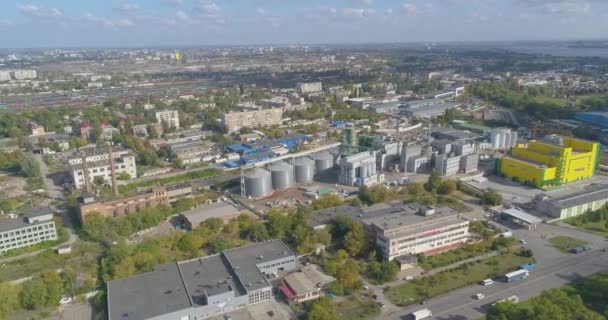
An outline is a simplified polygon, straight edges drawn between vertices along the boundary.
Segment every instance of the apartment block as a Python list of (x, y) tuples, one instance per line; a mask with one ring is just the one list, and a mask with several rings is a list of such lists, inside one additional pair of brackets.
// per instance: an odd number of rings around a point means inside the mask
[(264, 127), (281, 124), (282, 120), (283, 110), (278, 108), (276, 109), (266, 109), (251, 111), (235, 112), (223, 114), (222, 119), (223, 124), (227, 131), (230, 133), (238, 131), (242, 128), (247, 127), (249, 128)]
[(162, 124), (165, 123), (168, 127), (178, 129), (180, 128), (179, 118), (179, 114), (177, 110), (168, 110), (164, 111), (159, 111), (155, 113), (157, 121), (158, 124)]

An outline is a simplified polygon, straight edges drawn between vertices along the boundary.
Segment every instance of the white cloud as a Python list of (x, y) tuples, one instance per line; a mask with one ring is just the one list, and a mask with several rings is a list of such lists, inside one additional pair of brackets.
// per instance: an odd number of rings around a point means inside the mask
[(116, 25), (113, 21), (109, 19), (104, 17), (96, 16), (90, 13), (84, 14), (83, 21), (97, 25), (103, 28), (110, 29), (115, 27)]
[(112, 9), (117, 12), (125, 14), (130, 14), (139, 11), (140, 7), (138, 4), (128, 3), (124, 3), (117, 6)]
[(0, 19), (0, 27), (5, 27), (14, 25), (13, 24), (13, 22), (11, 20), (7, 19)]
[(348, 18), (366, 18), (371, 16), (375, 14), (376, 11), (374, 9), (352, 8), (342, 8), (340, 11), (341, 15)]
[(353, 0), (351, 1), (357, 4), (364, 5), (371, 5), (373, 2), (373, 0)]
[(210, 15), (214, 15), (219, 13), (220, 11), (220, 7), (214, 2), (205, 0), (200, 4), (199, 9), (203, 14)]
[(122, 27), (133, 27), (136, 25), (131, 19), (125, 18), (121, 18), (116, 24), (117, 26)]
[(63, 16), (63, 12), (56, 8), (48, 8), (43, 6), (39, 6), (31, 4), (17, 4), (17, 9), (22, 13), (29, 16), (41, 18), (59, 18)]
[(184, 21), (190, 20), (190, 17), (184, 11), (180, 10), (178, 10), (175, 15), (175, 17), (177, 20)]
[(266, 11), (262, 8), (257, 8), (256, 11), (257, 14), (260, 15), (265, 15), (266, 13)]
[(165, 0), (165, 3), (169, 4), (167, 5), (176, 6), (180, 6), (184, 4), (184, 0)]
[(402, 11), (409, 15), (417, 13), (418, 9), (416, 5), (410, 3), (406, 3), (401, 6)]

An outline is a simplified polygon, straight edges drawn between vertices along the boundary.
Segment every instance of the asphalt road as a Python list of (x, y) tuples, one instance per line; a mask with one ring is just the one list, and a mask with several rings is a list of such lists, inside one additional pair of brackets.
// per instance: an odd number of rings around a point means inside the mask
[[(527, 247), (533, 250), (538, 261), (538, 268), (530, 273), (530, 277), (526, 280), (511, 283), (497, 282), (490, 286), (486, 287), (476, 284), (454, 291), (442, 296), (430, 299), (428, 304), (424, 306), (416, 305), (384, 315), (382, 319), (404, 319), (405, 315), (424, 308), (430, 309), (433, 313), (432, 319), (441, 320), (453, 320), (476, 319), (484, 316), (485, 308), (497, 300), (516, 295), (523, 301), (538, 295), (545, 289), (560, 287), (583, 277), (599, 272), (608, 270), (608, 253), (602, 252), (598, 249), (607, 247), (608, 243), (604, 238), (579, 232), (572, 229), (542, 224), (535, 231), (521, 230), (514, 231), (514, 235), (519, 238), (525, 238), (528, 242)], [(548, 246), (547, 238), (558, 235), (566, 235), (591, 242), (595, 246), (594, 250), (577, 255), (560, 253), (557, 249)], [(478, 293), (483, 293), (486, 297), (481, 300), (475, 300), (472, 296)]]

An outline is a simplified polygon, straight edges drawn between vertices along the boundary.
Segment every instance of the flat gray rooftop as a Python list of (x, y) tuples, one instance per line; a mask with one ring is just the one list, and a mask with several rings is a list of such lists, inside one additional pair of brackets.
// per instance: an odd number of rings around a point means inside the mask
[(243, 295), (245, 292), (234, 284), (234, 280), (235, 276), (227, 262), (221, 255), (215, 255), (178, 263), (181, 273), (183, 281), (192, 300), (197, 305), (206, 305), (205, 295), (212, 296), (232, 291), (237, 296)]
[(588, 186), (585, 190), (570, 194), (568, 194), (558, 197), (553, 197), (548, 201), (553, 205), (561, 209), (565, 209), (608, 198), (608, 184), (597, 184)]
[[(378, 212), (379, 215), (371, 218), (364, 219), (363, 222), (366, 224), (373, 225), (380, 229), (385, 231), (402, 228), (408, 226), (416, 226), (413, 231), (418, 232), (424, 231), (425, 226), (419, 224), (428, 224), (428, 228), (437, 228), (441, 225), (449, 225), (455, 223), (453, 220), (447, 221), (443, 218), (453, 217), (454, 219), (458, 219), (458, 212), (448, 207), (434, 208), (435, 213), (427, 216), (419, 214), (420, 209), (429, 209), (428, 207), (416, 203), (408, 204), (396, 205)], [(410, 232), (404, 230), (404, 232), (399, 232), (398, 235)], [(384, 211), (384, 215), (379, 213)]]
[(188, 296), (186, 288), (183, 282), (178, 269), (176, 262), (156, 266), (154, 271), (118, 280), (113, 280), (108, 282), (108, 309), (109, 319), (114, 320), (138, 320), (151, 318), (185, 309), (192, 306)]
[(243, 285), (246, 291), (252, 291), (269, 286), (267, 279), (258, 268), (257, 265), (285, 257), (291, 256), (295, 256), (293, 252), (280, 240), (269, 240), (271, 241), (262, 242), (243, 247), (226, 250), (223, 253), (227, 260), (229, 262), (238, 278)]

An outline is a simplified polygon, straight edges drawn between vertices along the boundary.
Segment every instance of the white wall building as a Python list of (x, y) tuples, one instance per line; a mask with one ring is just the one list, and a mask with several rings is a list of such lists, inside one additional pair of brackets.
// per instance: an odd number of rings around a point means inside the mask
[(309, 83), (298, 83), (296, 86), (296, 90), (297, 90), (299, 94), (303, 95), (320, 92), (322, 91), (322, 82), (313, 82)]
[(161, 124), (165, 122), (168, 127), (179, 129), (180, 127), (179, 119), (179, 115), (177, 110), (168, 110), (164, 111), (160, 111), (156, 112), (157, 123)]
[[(102, 160), (87, 162), (86, 165), (90, 184), (93, 185), (96, 177), (101, 177), (106, 183), (111, 184), (112, 181), (111, 176), (111, 170), (109, 158), (106, 153), (106, 158)], [(118, 158), (115, 154), (114, 166), (117, 178), (123, 172), (128, 174), (132, 178), (137, 177), (137, 171), (135, 159), (135, 155), (129, 152), (130, 153), (118, 155)], [(82, 158), (80, 162), (81, 163), (70, 165), (70, 173), (76, 189), (81, 189), (85, 187), (85, 180), (84, 167), (82, 163)]]
[(374, 152), (368, 152), (366, 151), (342, 158), (339, 163), (340, 173), (337, 181), (341, 184), (351, 186), (366, 186), (375, 184), (383, 181), (383, 175), (378, 174), (376, 166), (376, 160), (377, 158)]
[(57, 234), (52, 212), (48, 206), (30, 209), (24, 217), (4, 219), (0, 221), (0, 255), (7, 251), (30, 246), (47, 241), (57, 240)]
[(13, 75), (16, 80), (20, 80), (33, 79), (37, 78), (37, 74), (36, 70), (18, 69), (20, 70), (17, 70), (13, 71)]
[(461, 217), (455, 210), (448, 208), (433, 208), (413, 203), (411, 204), (401, 205), (399, 211), (392, 209), (390, 214), (373, 217), (362, 221), (375, 235), (376, 244), (384, 258), (390, 261), (398, 257), (406, 255), (414, 255), (420, 253), (431, 254), (446, 251), (457, 247), (465, 243), (469, 236), (469, 221)]
[(12, 79), (11, 76), (11, 72), (9, 71), (0, 71), (0, 81), (10, 81)]

